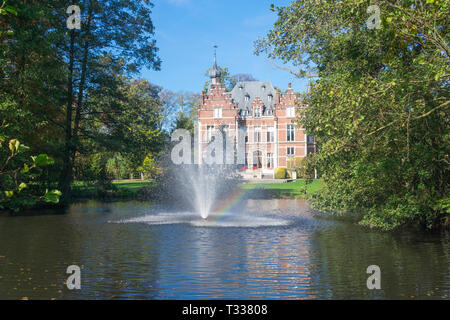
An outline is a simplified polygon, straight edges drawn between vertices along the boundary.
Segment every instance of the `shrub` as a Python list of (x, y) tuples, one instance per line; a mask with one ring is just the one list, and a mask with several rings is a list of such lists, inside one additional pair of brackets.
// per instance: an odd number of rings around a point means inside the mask
[(274, 178), (277, 179), (285, 179), (286, 177), (286, 168), (277, 168), (275, 169)]
[(314, 169), (316, 165), (316, 155), (311, 153), (306, 156), (307, 157), (301, 158), (301, 160), (296, 168), (297, 175), (297, 179), (314, 179), (315, 175), (315, 173)]

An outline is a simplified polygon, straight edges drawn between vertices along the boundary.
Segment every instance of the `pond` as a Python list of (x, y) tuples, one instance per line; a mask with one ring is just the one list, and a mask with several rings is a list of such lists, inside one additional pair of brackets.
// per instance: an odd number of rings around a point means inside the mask
[[(367, 230), (348, 222), (319, 219), (314, 217), (305, 201), (292, 199), (255, 200), (247, 199), (238, 204), (241, 212), (225, 213), (203, 224), (189, 213), (169, 211), (146, 202), (119, 202), (105, 203), (93, 201), (73, 204), (66, 214), (50, 214), (13, 216), (0, 215), (0, 299), (19, 299), (25, 297), (32, 299), (448, 299), (450, 295), (450, 237), (448, 233), (434, 234), (408, 231), (385, 233)], [(81, 290), (69, 290), (65, 284), (67, 277), (66, 270), (69, 265), (78, 265), (81, 269)], [(368, 290), (366, 283), (368, 276), (366, 270), (369, 265), (378, 265), (381, 271), (381, 290)]]

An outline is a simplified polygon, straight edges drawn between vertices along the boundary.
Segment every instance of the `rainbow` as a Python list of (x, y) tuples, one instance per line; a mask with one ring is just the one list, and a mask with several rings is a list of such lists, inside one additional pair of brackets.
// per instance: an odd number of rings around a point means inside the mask
[(233, 191), (227, 198), (220, 201), (220, 205), (218, 207), (214, 212), (214, 215), (210, 215), (207, 219), (212, 222), (217, 222), (224, 218), (227, 214), (231, 212), (239, 202), (241, 200), (251, 191), (255, 189), (256, 184), (248, 188), (244, 188), (240, 187)]

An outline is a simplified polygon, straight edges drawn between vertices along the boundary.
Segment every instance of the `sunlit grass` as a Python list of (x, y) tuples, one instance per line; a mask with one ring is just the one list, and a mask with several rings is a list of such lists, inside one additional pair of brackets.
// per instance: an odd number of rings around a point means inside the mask
[(305, 197), (306, 194), (311, 194), (316, 192), (320, 190), (323, 186), (323, 181), (319, 179), (317, 180), (312, 180), (310, 184), (305, 180), (300, 179), (295, 181), (282, 183), (245, 183), (241, 184), (241, 188), (246, 189), (261, 189), (273, 191), (273, 193), (282, 197), (291, 197), (300, 198)]

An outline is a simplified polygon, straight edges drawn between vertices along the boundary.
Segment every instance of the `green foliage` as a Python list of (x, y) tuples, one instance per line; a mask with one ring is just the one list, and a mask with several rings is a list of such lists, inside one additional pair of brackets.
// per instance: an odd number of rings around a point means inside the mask
[(142, 172), (143, 173), (145, 178), (148, 179), (153, 179), (160, 175), (162, 171), (161, 170), (158, 166), (156, 161), (153, 155), (152, 154), (148, 154), (145, 158), (143, 162), (142, 166), (138, 167), (138, 171)]
[(300, 179), (314, 179), (315, 177), (315, 169), (317, 165), (316, 161), (317, 155), (318, 154), (313, 153), (309, 153), (306, 157), (302, 158), (300, 158), (301, 160), (295, 167), (297, 174), (297, 178)]
[[(220, 83), (225, 85), (226, 91), (231, 91), (237, 82), (237, 80), (231, 76), (227, 67), (223, 67), (217, 66), (220, 71), (220, 75), (219, 79)], [(205, 80), (203, 91), (208, 93), (209, 85), (210, 85), (209, 74), (210, 69), (208, 68), (205, 72), (205, 76), (209, 78), (206, 82)]]
[(304, 76), (311, 70), (317, 77), (310, 93), (305, 95), (303, 100), (307, 105), (298, 119), (310, 135), (315, 135), (319, 148), (316, 163), (326, 185), (323, 191), (313, 197), (311, 202), (316, 208), (341, 214), (359, 212), (365, 215), (361, 224), (386, 230), (417, 222), (430, 229), (448, 222), (449, 213), (442, 201), (449, 198), (448, 189), (450, 139), (449, 128), (449, 79), (448, 14), (450, 7), (449, 1), (430, 1), (425, 2), (407, 1), (377, 1), (381, 14), (381, 29), (368, 29), (366, 23), (369, 16), (366, 11), (371, 2), (355, 0), (342, 2), (306, 1), (297, 0), (287, 7), (277, 8), (278, 20), (266, 38), (256, 42), (256, 53), (266, 52), (271, 58), (279, 58), (298, 67), (298, 76)]
[[(27, 159), (30, 159), (26, 155), (30, 148), (20, 143), (19, 139), (10, 139), (7, 144), (8, 148), (3, 145), (8, 140), (5, 134), (0, 134), (0, 210), (5, 209), (16, 211), (34, 206), (44, 202), (58, 203), (61, 195), (60, 191), (56, 190), (41, 192), (42, 186), (35, 182), (36, 171), (45, 166), (51, 165), (54, 163), (53, 159), (44, 154), (35, 157), (31, 157), (32, 161), (27, 163)], [(42, 196), (36, 195), (40, 193), (44, 193)]]
[(135, 169), (133, 166), (132, 162), (125, 156), (119, 153), (116, 153), (112, 158), (108, 159), (107, 163), (106, 164), (106, 168), (110, 176), (114, 176), (114, 179), (128, 179)]
[[(159, 97), (160, 88), (144, 80), (135, 80), (141, 67), (158, 70), (161, 62), (157, 55), (153, 23), (151, 17), (152, 4), (148, 1), (113, 1), (105, 0), (80, 2), (82, 26), (80, 30), (68, 30), (66, 25), (68, 1), (48, 0), (28, 2), (10, 0), (6, 3), (0, 1), (0, 118), (10, 125), (3, 128), (2, 135), (18, 138), (4, 148), (23, 149), (23, 144), (15, 145), (19, 141), (30, 147), (29, 153), (36, 156), (31, 163), (25, 158), (18, 174), (29, 175), (31, 182), (21, 192), (43, 192), (57, 188), (63, 192), (61, 201), (67, 203), (71, 181), (75, 178), (100, 183), (110, 189), (105, 172), (106, 161), (118, 154), (124, 159), (118, 159), (120, 175), (135, 171), (148, 153), (159, 154), (167, 137), (162, 130), (162, 102)], [(11, 201), (15, 201), (17, 190), (6, 189), (14, 192)], [(53, 201), (55, 194), (50, 192), (48, 199)]]
[(287, 172), (286, 168), (275, 168), (274, 171), (275, 169), (274, 178), (277, 179), (285, 179), (287, 174)]
[(176, 118), (173, 130), (178, 129), (184, 129), (188, 130), (191, 134), (192, 136), (194, 133), (194, 123), (193, 119), (184, 113), (183, 112), (179, 112), (177, 115), (177, 118)]

